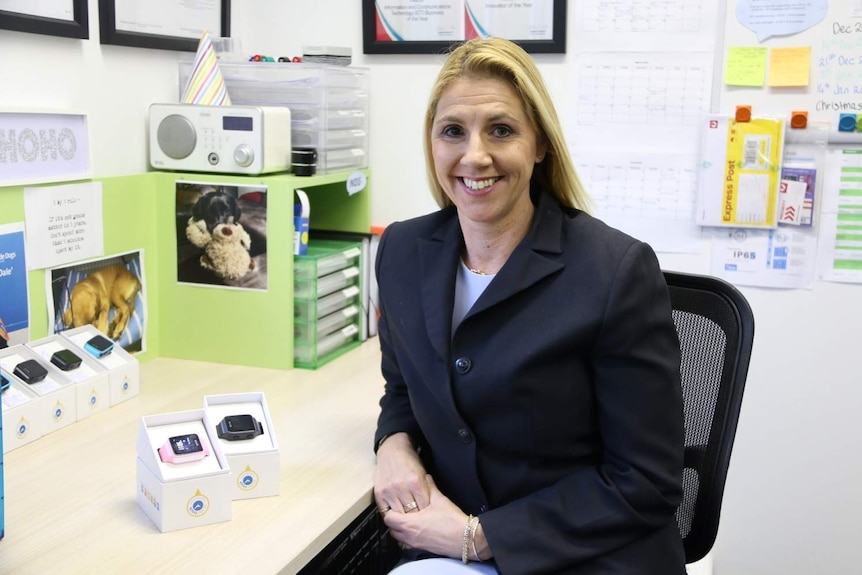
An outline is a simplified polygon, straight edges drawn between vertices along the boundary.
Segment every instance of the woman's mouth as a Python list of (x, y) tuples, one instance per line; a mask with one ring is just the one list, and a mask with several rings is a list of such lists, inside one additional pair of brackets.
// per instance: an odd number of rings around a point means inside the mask
[(502, 178), (498, 177), (481, 179), (474, 179), (463, 177), (460, 179), (464, 186), (473, 191), (481, 191), (491, 186)]

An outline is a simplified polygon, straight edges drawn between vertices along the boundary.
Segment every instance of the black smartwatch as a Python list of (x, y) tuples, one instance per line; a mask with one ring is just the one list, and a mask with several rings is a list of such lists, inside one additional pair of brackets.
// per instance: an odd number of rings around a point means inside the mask
[(216, 427), (218, 437), (229, 441), (248, 440), (264, 433), (262, 424), (249, 414), (243, 414), (241, 415), (230, 415), (226, 416), (220, 421)]
[(1, 374), (0, 375), (0, 393), (1, 393), (7, 389), (11, 385), (10, 380)]
[(50, 359), (51, 363), (64, 371), (70, 371), (79, 367), (82, 362), (81, 358), (73, 352), (67, 349), (62, 349), (53, 353)]
[(45, 379), (47, 375), (47, 369), (34, 359), (26, 360), (16, 365), (13, 371), (13, 374), (26, 383), (31, 384), (37, 383)]
[(85, 350), (96, 358), (102, 358), (110, 354), (113, 348), (113, 342), (104, 336), (97, 335), (87, 341), (84, 345)]

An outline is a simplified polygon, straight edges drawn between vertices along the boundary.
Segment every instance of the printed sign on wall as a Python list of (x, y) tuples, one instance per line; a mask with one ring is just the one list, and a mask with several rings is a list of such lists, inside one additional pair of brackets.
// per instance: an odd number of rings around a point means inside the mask
[(58, 113), (34, 113), (0, 112), (0, 187), (5, 186), (86, 179), (90, 177), (89, 151), (86, 115)]

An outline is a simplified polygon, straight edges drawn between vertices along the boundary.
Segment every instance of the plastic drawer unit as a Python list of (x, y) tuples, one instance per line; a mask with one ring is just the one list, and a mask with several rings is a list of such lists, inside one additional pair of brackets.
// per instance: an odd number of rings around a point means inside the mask
[(359, 243), (333, 240), (316, 239), (309, 242), (307, 254), (303, 256), (294, 256), (294, 280), (307, 282), (349, 267), (358, 266), (361, 251)]
[[(291, 111), (291, 146), (311, 146), (318, 149), (317, 173), (329, 173), (368, 167), (370, 70), (363, 67), (305, 63), (251, 62), (237, 62), (221, 61), (219, 66), (232, 102), (237, 105), (272, 106), (287, 106)], [(194, 59), (188, 56), (179, 62), (179, 94), (181, 98), (193, 69)]]
[(294, 363), (296, 367), (315, 369), (359, 344), (361, 339), (362, 306), (360, 300), (362, 291), (361, 280), (361, 249), (357, 242), (318, 239), (309, 241), (307, 256), (294, 256)]

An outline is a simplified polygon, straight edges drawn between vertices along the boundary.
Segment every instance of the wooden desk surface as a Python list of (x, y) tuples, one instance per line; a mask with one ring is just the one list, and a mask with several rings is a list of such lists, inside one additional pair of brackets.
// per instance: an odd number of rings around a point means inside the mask
[[(0, 541), (0, 571), (3, 575), (62, 573), (114, 573), (126, 575), (166, 573), (189, 574), (253, 573), (257, 575), (296, 573), (370, 504), (374, 461), (372, 445), (379, 400), (383, 387), (379, 366), (379, 344), (376, 338), (317, 370), (279, 370), (160, 358), (141, 364), (141, 395), (4, 455), (6, 520), (6, 537)], [(258, 391), (264, 392), (279, 442), (281, 465), (280, 496), (233, 501), (231, 521), (161, 534), (136, 503), (136, 442), (141, 416), (202, 408), (204, 395)]]

